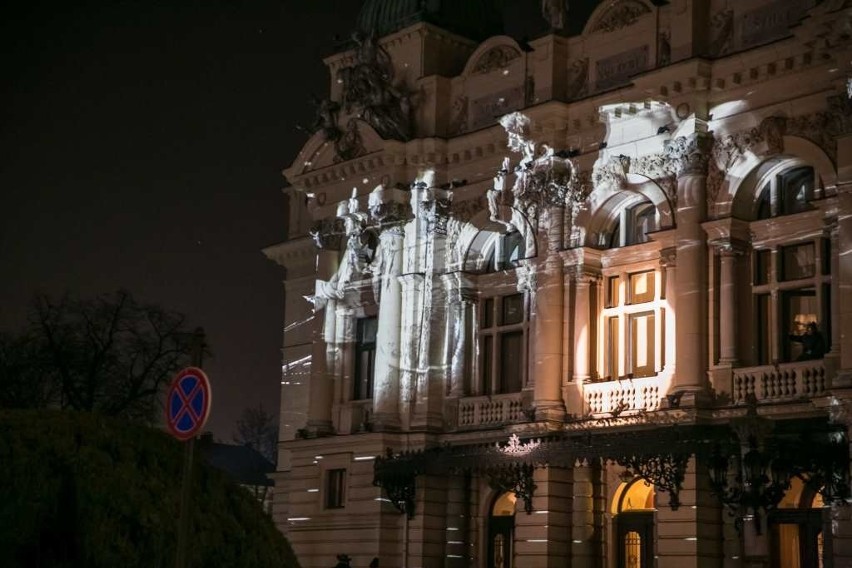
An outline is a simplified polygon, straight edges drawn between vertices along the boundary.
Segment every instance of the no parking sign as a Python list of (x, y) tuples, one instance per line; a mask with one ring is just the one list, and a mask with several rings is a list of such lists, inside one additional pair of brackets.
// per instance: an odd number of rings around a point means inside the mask
[(178, 373), (173, 380), (167, 394), (166, 403), (166, 418), (167, 426), (172, 435), (179, 440), (184, 441), (192, 438), (201, 431), (205, 424), (209, 415), (211, 403), (211, 389), (209, 379), (201, 369), (196, 367), (187, 367)]

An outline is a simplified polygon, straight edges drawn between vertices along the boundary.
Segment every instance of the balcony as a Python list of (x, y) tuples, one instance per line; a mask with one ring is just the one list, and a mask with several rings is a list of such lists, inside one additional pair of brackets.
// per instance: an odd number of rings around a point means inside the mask
[(734, 403), (745, 403), (750, 395), (754, 395), (758, 402), (774, 402), (800, 400), (823, 395), (829, 387), (823, 360), (810, 360), (783, 364), (733, 369), (732, 382), (732, 399)]
[(499, 426), (505, 424), (519, 422), (526, 420), (526, 416), (523, 409), (521, 393), (510, 393), (506, 394), (463, 398), (459, 401), (458, 412), (458, 427), (464, 429)]
[(630, 379), (583, 384), (584, 399), (588, 410), (592, 416), (611, 415), (642, 411), (653, 411), (659, 409), (661, 397), (660, 380), (657, 376), (644, 378)]

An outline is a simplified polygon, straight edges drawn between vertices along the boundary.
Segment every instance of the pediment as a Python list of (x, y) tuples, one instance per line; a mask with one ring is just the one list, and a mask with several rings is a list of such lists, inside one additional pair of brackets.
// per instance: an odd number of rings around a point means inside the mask
[(345, 129), (338, 140), (331, 140), (321, 131), (315, 132), (305, 144), (290, 167), (286, 169), (283, 173), (292, 183), (295, 178), (373, 153), (384, 150), (385, 142), (368, 123), (358, 118), (350, 118)]

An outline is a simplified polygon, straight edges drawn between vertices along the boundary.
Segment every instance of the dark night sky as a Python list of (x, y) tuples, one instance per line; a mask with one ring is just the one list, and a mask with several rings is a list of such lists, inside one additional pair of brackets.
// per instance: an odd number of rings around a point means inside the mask
[[(26, 320), (26, 306), (36, 291), (59, 296), (65, 291), (86, 296), (128, 288), (137, 298), (187, 313), (191, 324), (204, 326), (214, 357), (205, 364), (214, 386), (214, 405), (209, 426), (217, 436), (227, 439), (242, 408), (263, 403), (269, 410), (278, 411), (283, 300), (281, 269), (261, 255), (260, 248), (284, 239), (286, 227), (280, 170), (290, 163), (308, 137), (296, 125), (310, 126), (313, 115), (309, 94), (326, 95), (328, 78), (321, 59), (334, 50), (334, 36), (347, 37), (362, 2), (355, 0), (121, 0), (83, 1), (66, 3), (26, 2), (13, 13), (5, 12), (2, 26), (3, 67), (0, 146), (0, 329), (15, 330)], [(520, 5), (537, 13), (539, 0), (511, 0), (505, 13), (516, 26)]]

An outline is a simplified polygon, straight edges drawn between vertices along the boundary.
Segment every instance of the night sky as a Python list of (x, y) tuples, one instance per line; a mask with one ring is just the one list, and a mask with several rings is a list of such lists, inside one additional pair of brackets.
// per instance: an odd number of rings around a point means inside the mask
[[(327, 95), (328, 77), (322, 61), (352, 31), (360, 0), (119, 0), (95, 2), (83, 0), (68, 3), (24, 2), (13, 11), (4, 12), (2, 27), (3, 67), (0, 145), (0, 330), (15, 331), (25, 322), (27, 305), (37, 291), (59, 296), (66, 291), (88, 297), (125, 287), (139, 299), (188, 314), (191, 326), (203, 325), (214, 357), (204, 363), (215, 389), (209, 426), (219, 438), (229, 439), (241, 409), (259, 404), (278, 412), (281, 334), (283, 325), (283, 270), (262, 255), (261, 248), (283, 240), (287, 231), (280, 170), (289, 165), (307, 139), (314, 112), (309, 95)], [(507, 23), (517, 36), (521, 6), (537, 15), (539, 0), (512, 0), (506, 4)]]

